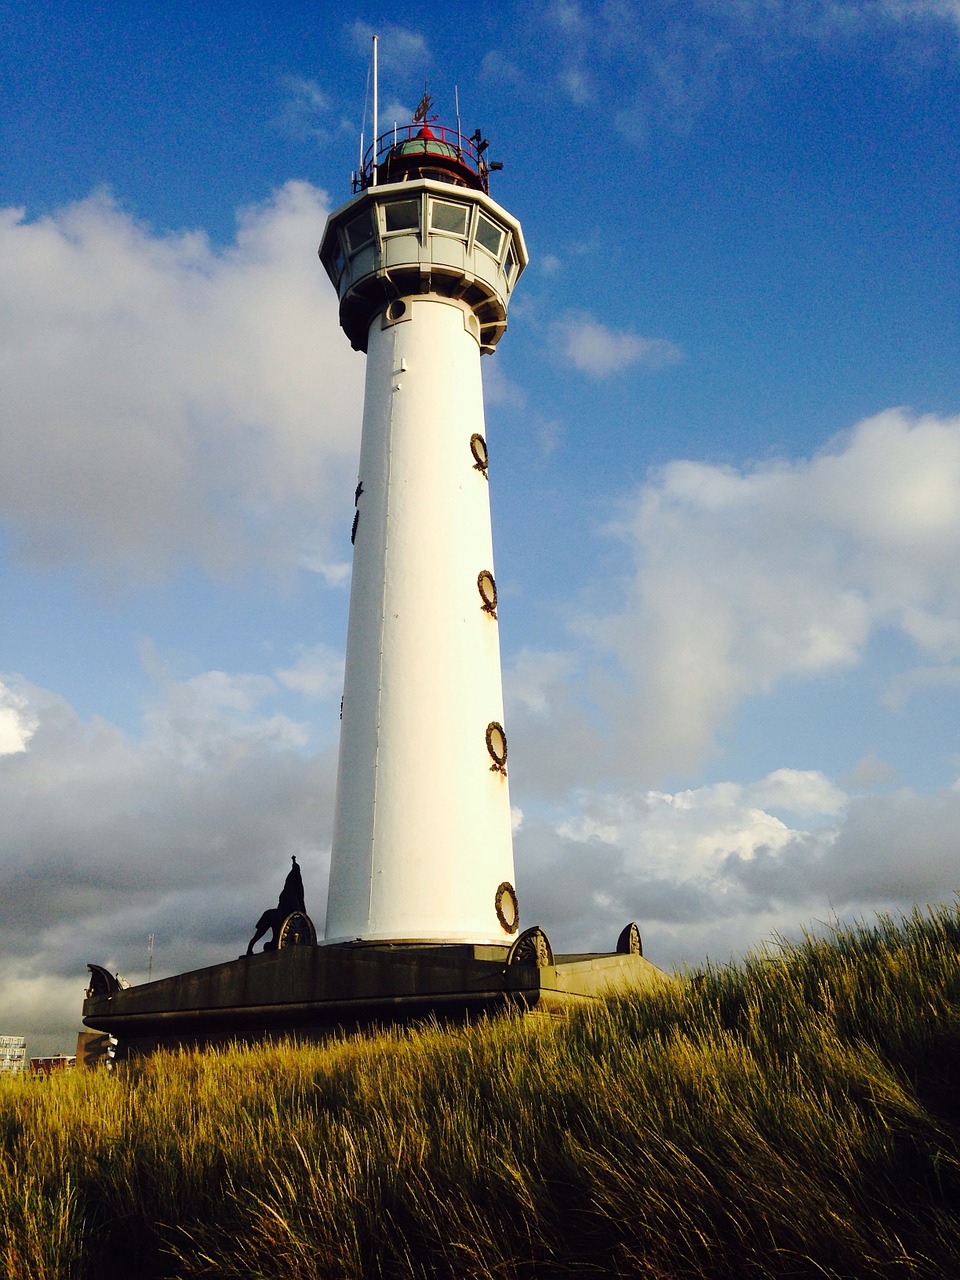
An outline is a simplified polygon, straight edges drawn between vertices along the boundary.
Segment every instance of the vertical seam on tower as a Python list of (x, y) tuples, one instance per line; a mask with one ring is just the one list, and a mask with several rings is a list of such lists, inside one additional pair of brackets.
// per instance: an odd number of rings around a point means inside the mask
[(395, 397), (393, 389), (393, 377), (396, 366), (397, 332), (398, 326), (391, 326), (390, 385), (385, 477), (383, 578), (380, 614), (380, 627), (378, 645), (378, 686), (377, 693), (373, 799), (372, 803), (370, 865), (367, 925), (370, 925), (375, 879), (375, 865), (377, 841), (377, 806), (379, 786), (379, 770), (381, 711), (383, 687), (383, 655), (388, 573), (388, 562), (390, 554), (389, 523), (390, 516), (394, 410)]

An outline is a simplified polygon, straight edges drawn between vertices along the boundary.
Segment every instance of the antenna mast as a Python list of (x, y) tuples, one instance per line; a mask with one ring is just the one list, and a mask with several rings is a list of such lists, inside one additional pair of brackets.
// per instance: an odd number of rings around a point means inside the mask
[(373, 34), (372, 39), (373, 96), (372, 111), (373, 137), (372, 142), (372, 175), (371, 179), (372, 185), (377, 185), (377, 159), (378, 137), (378, 36)]

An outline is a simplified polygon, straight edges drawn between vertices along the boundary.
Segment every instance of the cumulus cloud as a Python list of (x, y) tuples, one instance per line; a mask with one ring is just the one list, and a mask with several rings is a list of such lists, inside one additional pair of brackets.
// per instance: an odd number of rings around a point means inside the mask
[[(306, 753), (298, 726), (276, 708), (277, 683), (268, 675), (210, 672), (184, 682), (171, 681), (159, 689), (147, 714), (144, 737), (138, 742), (103, 719), (81, 720), (63, 698), (10, 678), (6, 686), (36, 728), (22, 751), (0, 756), (0, 811), (4, 816), (4, 841), (0, 872), (0, 961), (3, 1007), (38, 1053), (37, 1038), (52, 1034), (48, 1014), (54, 1006), (62, 1019), (69, 1003), (68, 1027), (78, 1025), (87, 961), (101, 962), (135, 980), (145, 980), (147, 936), (156, 934), (155, 977), (233, 958), (242, 951), (263, 908), (274, 905), (293, 853), (303, 864), (309, 911), (323, 925), (336, 747)], [(64, 1049), (62, 1020), (56, 1049)]]
[(338, 326), (336, 298), (315, 257), (329, 205), (323, 193), (303, 182), (289, 182), (267, 204), (242, 212), (235, 243), (216, 250), (202, 233), (159, 234), (140, 224), (103, 192), (32, 222), (21, 209), (0, 210), (0, 399), (4, 460), (0, 478), (0, 514), (20, 555), (45, 563), (77, 563), (114, 576), (158, 577), (189, 557), (212, 572), (259, 560), (281, 566), (311, 556), (325, 560), (338, 498), (348, 491), (362, 392), (362, 359), (347, 352)]
[(514, 757), (513, 794), (525, 817), (515, 836), (524, 923), (542, 922), (568, 950), (610, 947), (628, 919), (641, 920), (650, 953), (662, 964), (727, 957), (809, 920), (847, 919), (953, 898), (959, 886), (960, 784), (929, 793), (895, 785), (896, 771), (866, 744), (842, 781), (811, 768), (779, 767), (756, 779), (664, 790), (655, 782), (670, 771), (695, 772), (726, 720), (746, 699), (790, 681), (799, 706), (805, 681), (858, 668), (877, 634), (898, 635), (901, 673), (873, 686), (879, 702), (895, 687), (899, 706), (923, 689), (955, 690), (960, 669), (960, 420), (893, 409), (864, 421), (813, 457), (739, 468), (678, 461), (651, 474), (613, 529), (632, 553), (632, 569), (604, 593), (619, 603), (604, 616), (583, 604), (567, 650), (522, 651), (507, 668), (504, 691)]
[(679, 347), (665, 339), (643, 337), (634, 333), (605, 326), (588, 313), (571, 312), (552, 326), (552, 333), (561, 354), (579, 370), (596, 377), (605, 377), (635, 365), (651, 370), (658, 369), (681, 360), (683, 354)]
[(0, 756), (24, 752), (37, 726), (37, 720), (24, 696), (0, 682)]
[[(521, 902), (526, 924), (539, 920), (571, 949), (609, 949), (627, 920), (640, 920), (658, 963), (677, 964), (698, 960), (705, 952), (721, 961), (761, 943), (777, 932), (794, 933), (802, 922), (859, 918), (879, 910), (907, 911), (915, 904), (953, 899), (960, 885), (955, 833), (960, 822), (960, 789), (954, 788), (927, 797), (905, 789), (888, 795), (851, 797), (817, 771), (779, 770), (748, 785), (726, 782), (679, 792), (584, 792), (575, 809), (560, 819), (526, 817), (517, 837)], [(792, 824), (772, 811), (793, 812)]]
[[(801, 679), (857, 667), (870, 637), (885, 629), (900, 633), (917, 653), (937, 658), (937, 684), (953, 683), (960, 644), (960, 420), (891, 410), (866, 420), (811, 459), (774, 462), (743, 469), (677, 461), (653, 474), (613, 529), (631, 550), (635, 567), (625, 582), (621, 606), (602, 617), (583, 611), (577, 624), (581, 636), (614, 661), (622, 675), (605, 697), (610, 724), (618, 724), (622, 756), (640, 771), (694, 768), (733, 709), (747, 696), (767, 692), (786, 677)], [(898, 688), (902, 698), (924, 681), (906, 675)]]
[[(761, 902), (727, 869), (732, 856), (748, 861), (763, 849), (779, 850), (790, 842), (796, 830), (757, 802), (772, 784), (783, 790), (784, 780), (761, 779), (751, 787), (728, 782), (674, 793), (653, 790), (583, 791), (565, 816), (533, 818), (528, 812), (517, 840), (521, 902), (527, 924), (537, 918), (572, 950), (612, 949), (621, 928), (632, 918), (641, 922), (646, 936), (658, 938), (654, 952), (658, 963), (675, 964), (703, 955), (706, 949), (719, 959), (756, 941), (777, 924), (777, 913)], [(797, 783), (807, 802), (813, 781), (835, 799), (828, 779), (808, 776)]]

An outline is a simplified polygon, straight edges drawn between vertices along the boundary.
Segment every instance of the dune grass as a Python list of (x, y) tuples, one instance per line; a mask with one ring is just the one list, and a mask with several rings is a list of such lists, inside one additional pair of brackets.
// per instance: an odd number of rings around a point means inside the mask
[(162, 1054), (110, 1074), (81, 1072), (44, 1081), (0, 1080), (0, 1275), (12, 1280), (101, 1277), (328, 1278), (637, 1276), (657, 1280), (703, 1277), (960, 1277), (960, 912), (943, 908), (758, 954), (740, 967), (702, 969), (649, 996), (613, 999), (561, 1020), (517, 1016), (455, 1029), (434, 1025), (312, 1045), (286, 1043), (205, 1053)]

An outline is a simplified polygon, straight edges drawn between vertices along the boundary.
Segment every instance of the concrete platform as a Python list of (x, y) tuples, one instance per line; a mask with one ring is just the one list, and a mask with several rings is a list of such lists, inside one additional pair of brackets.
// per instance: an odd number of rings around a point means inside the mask
[(493, 946), (352, 943), (337, 945), (289, 946), (134, 987), (103, 990), (108, 983), (96, 976), (83, 1008), (84, 1025), (119, 1038), (118, 1056), (145, 1054), (159, 1047), (210, 1046), (234, 1040), (253, 1041), (290, 1034), (317, 1040), (334, 1029), (387, 1025), (432, 1015), (459, 1020), (512, 1009), (557, 1012), (617, 992), (650, 988), (671, 979), (639, 954), (542, 955), (549, 963), (537, 963), (512, 948)]

